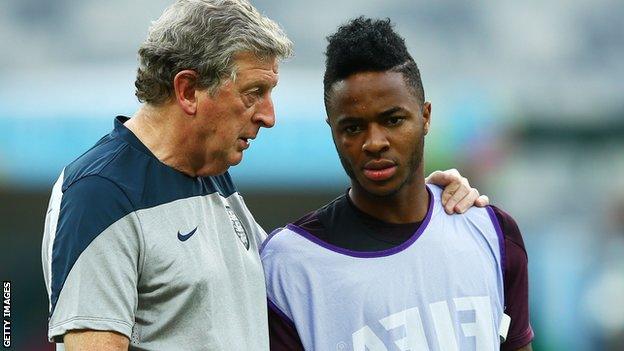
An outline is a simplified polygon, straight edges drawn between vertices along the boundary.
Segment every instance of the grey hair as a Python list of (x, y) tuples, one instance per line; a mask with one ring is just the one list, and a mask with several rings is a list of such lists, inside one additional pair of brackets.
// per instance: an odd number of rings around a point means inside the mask
[(160, 18), (152, 23), (147, 37), (138, 50), (139, 64), (135, 84), (136, 90), (135, 94), (140, 101), (158, 105), (166, 101), (173, 95), (173, 79), (178, 72), (188, 69), (198, 72), (198, 88), (214, 92), (226, 78), (235, 79), (234, 56), (240, 53), (251, 52), (261, 59), (271, 58), (282, 59), (290, 57), (293, 51), (293, 44), (276, 22), (262, 15), (246, 0), (178, 0), (164, 11)]

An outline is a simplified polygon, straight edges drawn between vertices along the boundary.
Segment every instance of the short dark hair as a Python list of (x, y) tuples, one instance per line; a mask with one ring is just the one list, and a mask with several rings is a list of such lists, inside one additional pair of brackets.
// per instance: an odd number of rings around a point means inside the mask
[(344, 79), (356, 73), (365, 72), (372, 72), (393, 71), (402, 73), (407, 86), (412, 88), (415, 95), (420, 102), (424, 103), (424, 91), (418, 67), (414, 60), (407, 50), (404, 39), (395, 32), (389, 18), (383, 20), (366, 18), (361, 16), (339, 27), (335, 33), (327, 37), (328, 43), (326, 54), (326, 67), (324, 77), (324, 99), (326, 110), (328, 109), (329, 95), (332, 85), (336, 82)]

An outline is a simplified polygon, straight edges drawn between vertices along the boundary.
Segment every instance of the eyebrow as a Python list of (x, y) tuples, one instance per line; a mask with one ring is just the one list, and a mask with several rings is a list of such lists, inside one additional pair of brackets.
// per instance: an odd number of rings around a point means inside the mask
[(269, 82), (261, 80), (257, 80), (250, 82), (247, 84), (245, 84), (245, 90), (255, 88), (271, 89), (276, 87), (278, 83), (273, 84), (273, 82)]
[(251, 81), (250, 81), (243, 85), (243, 90), (246, 90), (258, 87), (260, 88), (267, 89), (271, 89), (275, 88), (278, 84), (279, 80), (277, 79), (274, 80), (270, 79), (265, 79), (259, 78), (261, 79), (255, 79)]
[[(337, 125), (341, 126), (342, 125), (354, 123), (360, 123), (364, 118), (361, 117), (349, 116), (338, 118)], [(403, 111), (405, 110), (399, 106), (395, 106), (380, 113), (375, 117), (378, 118), (383, 118), (391, 116), (398, 112)]]
[(339, 117), (339, 118), (336, 125), (341, 126), (349, 124), (360, 123), (363, 119), (364, 118), (349, 116), (345, 116), (347, 117)]
[(396, 106), (382, 112), (377, 116), (382, 117), (388, 117), (398, 112), (403, 110), (403, 108)]

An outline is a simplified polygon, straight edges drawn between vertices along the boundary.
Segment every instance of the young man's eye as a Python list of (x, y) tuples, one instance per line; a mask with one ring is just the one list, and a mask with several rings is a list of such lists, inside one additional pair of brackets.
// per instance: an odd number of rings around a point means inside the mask
[(349, 125), (344, 128), (344, 131), (349, 134), (355, 134), (360, 131), (361, 131), (361, 127), (358, 125)]
[(387, 124), (391, 126), (395, 126), (398, 125), (403, 122), (404, 118), (400, 117), (391, 117), (387, 119)]

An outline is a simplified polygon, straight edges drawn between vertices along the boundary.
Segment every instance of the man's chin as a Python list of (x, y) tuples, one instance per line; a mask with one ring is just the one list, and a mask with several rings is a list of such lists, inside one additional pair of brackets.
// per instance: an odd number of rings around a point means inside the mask
[(392, 181), (382, 182), (374, 182), (367, 180), (362, 181), (358, 181), (360, 188), (370, 195), (377, 197), (386, 197), (394, 195), (399, 191), (401, 187)]
[(229, 170), (230, 167), (238, 165), (242, 160), (242, 153), (239, 153), (239, 155), (231, 156), (227, 158), (223, 158), (216, 160), (212, 160), (211, 164), (205, 166), (205, 168), (209, 170), (198, 175), (203, 176), (210, 176), (219, 175), (224, 173)]
[(236, 153), (236, 154), (229, 158), (228, 163), (229, 166), (235, 166), (241, 163), (243, 158), (243, 153), (244, 152), (240, 151)]

